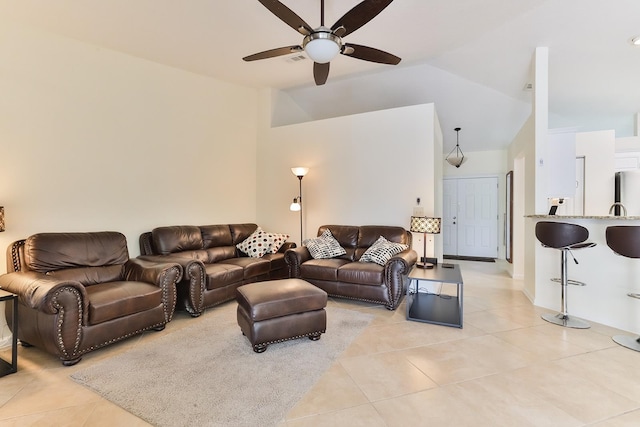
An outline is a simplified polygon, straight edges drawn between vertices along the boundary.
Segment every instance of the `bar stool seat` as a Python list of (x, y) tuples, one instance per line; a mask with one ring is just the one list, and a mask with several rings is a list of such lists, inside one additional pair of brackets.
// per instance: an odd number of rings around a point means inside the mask
[[(606, 228), (606, 238), (607, 244), (616, 254), (630, 258), (640, 258), (640, 226), (611, 226)], [(640, 352), (640, 337), (636, 337), (627, 335), (617, 335), (612, 337), (613, 341), (622, 346)], [(640, 293), (627, 293), (629, 297), (640, 299)]]
[(547, 221), (541, 221), (536, 224), (535, 233), (537, 238), (543, 246), (553, 248), (561, 251), (561, 278), (550, 280), (561, 283), (561, 299), (562, 311), (557, 314), (545, 314), (541, 317), (548, 322), (567, 327), (585, 329), (590, 327), (589, 323), (581, 319), (570, 317), (568, 313), (567, 296), (567, 285), (572, 285), (585, 286), (585, 283), (568, 279), (567, 266), (567, 255), (571, 254), (575, 263), (579, 264), (571, 251), (581, 249), (594, 247), (597, 244), (585, 241), (589, 238), (589, 233), (587, 229), (579, 225), (567, 223)]

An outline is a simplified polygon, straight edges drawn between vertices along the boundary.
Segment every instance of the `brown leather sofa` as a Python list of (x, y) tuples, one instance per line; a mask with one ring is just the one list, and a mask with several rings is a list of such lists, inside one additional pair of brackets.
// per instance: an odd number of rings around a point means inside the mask
[(259, 258), (254, 258), (247, 256), (235, 246), (246, 239), (259, 227), (255, 224), (246, 224), (233, 224), (198, 226), (173, 226), (159, 227), (140, 236), (141, 259), (157, 262), (171, 261), (180, 263), (185, 273), (182, 280), (178, 285), (178, 295), (177, 308), (186, 310), (191, 316), (198, 317), (205, 309), (236, 298), (236, 288), (248, 283), (266, 280), (288, 278), (288, 268), (284, 259), (284, 252), (296, 245), (286, 241), (277, 253), (269, 253)]
[[(173, 316), (176, 299), (176, 285), (183, 273), (178, 263), (155, 263), (129, 258), (125, 235), (115, 232), (92, 232), (88, 233), (40, 233), (15, 242), (9, 246), (7, 256), (7, 274), (0, 276), (0, 287), (18, 295), (18, 337), (24, 346), (35, 346), (58, 357), (64, 365), (70, 366), (80, 361), (83, 354), (151, 329), (162, 330)], [(12, 329), (13, 304), (6, 304), (5, 311), (7, 322)]]
[[(417, 253), (411, 248), (412, 234), (401, 227), (387, 226), (365, 226), (323, 225), (318, 230), (318, 237), (327, 229), (345, 250), (346, 254), (335, 258), (321, 259), (314, 259), (305, 246), (288, 250), (285, 255), (291, 278), (301, 278), (324, 290), (328, 295), (381, 304), (391, 310), (396, 309), (404, 296), (410, 270), (417, 261)], [(359, 262), (360, 258), (365, 252), (381, 236), (392, 242), (407, 244), (409, 248), (390, 258), (384, 266), (371, 262)]]

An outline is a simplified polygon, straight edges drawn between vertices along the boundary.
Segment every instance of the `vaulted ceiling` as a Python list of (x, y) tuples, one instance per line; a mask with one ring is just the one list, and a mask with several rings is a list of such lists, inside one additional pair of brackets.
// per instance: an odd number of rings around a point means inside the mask
[[(0, 18), (29, 25), (84, 42), (232, 83), (256, 87), (269, 87), (284, 91), (313, 119), (423, 103), (435, 102), (445, 138), (445, 152), (455, 144), (454, 127), (461, 127), (460, 142), (464, 150), (487, 150), (505, 148), (530, 114), (531, 92), (524, 89), (531, 81), (531, 60), (536, 47), (549, 47), (550, 128), (569, 127), (584, 131), (614, 129), (619, 137), (635, 135), (635, 114), (640, 111), (640, 46), (633, 46), (629, 39), (640, 34), (640, 1), (629, 0), (396, 0), (365, 26), (345, 37), (345, 41), (378, 48), (403, 58), (398, 66), (382, 65), (340, 56), (333, 60), (327, 85), (315, 87), (310, 59), (292, 60), (295, 55), (244, 63), (241, 57), (268, 49), (302, 43), (302, 35), (291, 29), (255, 0), (19, 0), (0, 0)], [(320, 24), (320, 0), (280, 0), (313, 27)], [(325, 0), (325, 23), (330, 25), (361, 0)]]

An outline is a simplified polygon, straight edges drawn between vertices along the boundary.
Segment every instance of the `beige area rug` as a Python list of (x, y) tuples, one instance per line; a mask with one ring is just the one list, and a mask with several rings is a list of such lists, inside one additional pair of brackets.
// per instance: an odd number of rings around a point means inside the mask
[(88, 387), (110, 401), (156, 426), (261, 426), (274, 425), (283, 420), (286, 414), (332, 364), (335, 360), (366, 327), (374, 317), (364, 313), (327, 306), (327, 331), (318, 342), (304, 338), (270, 345), (264, 353), (255, 353), (237, 325), (234, 308), (220, 307), (222, 314), (194, 319), (194, 323), (147, 344), (101, 362), (70, 375), (75, 381)]

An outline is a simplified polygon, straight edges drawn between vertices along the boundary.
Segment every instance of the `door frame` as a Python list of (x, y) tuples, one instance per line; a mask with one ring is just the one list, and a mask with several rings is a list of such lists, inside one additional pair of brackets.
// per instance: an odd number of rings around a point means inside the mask
[[(506, 198), (500, 196), (505, 190), (506, 185), (505, 180), (500, 178), (504, 175), (490, 173), (492, 174), (457, 175), (443, 176), (443, 180), (480, 179), (478, 178), (495, 178), (497, 182), (496, 198), (497, 206), (497, 214), (496, 223), (497, 227), (496, 231), (497, 251), (497, 259), (505, 259), (506, 241), (506, 236), (501, 237), (502, 231), (506, 225)], [(444, 192), (443, 194), (443, 210), (444, 208)]]

